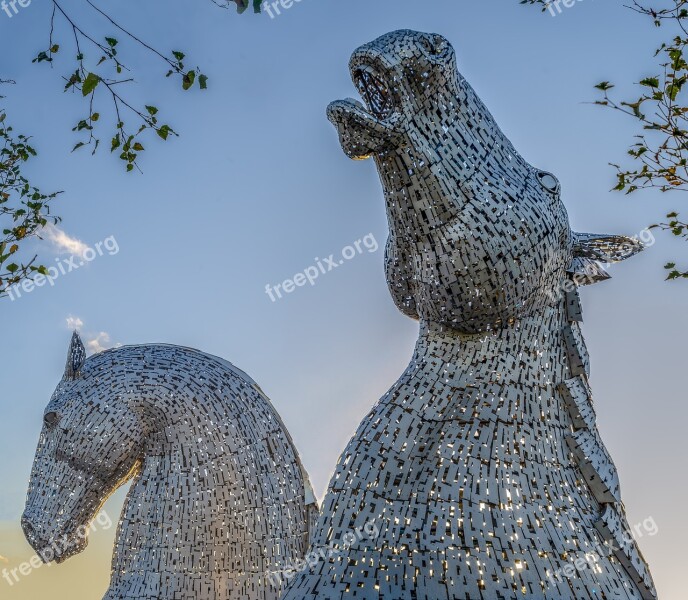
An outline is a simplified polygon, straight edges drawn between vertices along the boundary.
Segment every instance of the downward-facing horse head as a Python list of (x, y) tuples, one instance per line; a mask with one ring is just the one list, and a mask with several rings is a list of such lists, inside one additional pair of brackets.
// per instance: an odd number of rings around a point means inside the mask
[(269, 575), (301, 559), (307, 547), (309, 515), (317, 509), (308, 479), (289, 434), (266, 396), (247, 375), (224, 360), (190, 349), (165, 345), (131, 346), (110, 350), (86, 359), (83, 344), (74, 333), (64, 376), (46, 409), (22, 522), (28, 540), (44, 559), (62, 561), (86, 547), (85, 529), (111, 493), (133, 478), (118, 528), (111, 583), (105, 599), (189, 598), (215, 600), (278, 599), (282, 580)]
[(596, 261), (620, 261), (643, 249), (639, 241), (619, 236), (572, 233), (557, 178), (530, 165), (515, 149), (457, 68), (453, 46), (441, 35), (398, 30), (356, 49), (350, 61), (351, 75), (365, 102), (341, 99), (327, 109), (346, 154), (355, 159), (374, 157), (383, 187), (390, 234), (386, 250), (386, 278), (395, 303), (404, 314), (420, 321), (420, 334), (412, 361), (405, 372), (366, 417), (340, 457), (313, 538), (314, 548), (338, 544), (343, 531), (374, 521), (380, 533), (376, 540), (360, 540), (292, 580), (284, 600), (357, 598), (406, 600), (497, 599), (650, 599), (656, 596), (648, 568), (628, 531), (616, 470), (598, 434), (588, 379), (589, 363), (580, 327), (581, 313), (576, 287), (608, 277)]

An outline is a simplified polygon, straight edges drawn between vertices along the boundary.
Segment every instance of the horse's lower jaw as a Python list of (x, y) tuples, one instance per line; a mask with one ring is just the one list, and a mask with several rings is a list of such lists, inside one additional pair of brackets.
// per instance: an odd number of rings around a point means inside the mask
[(360, 160), (393, 148), (399, 135), (401, 120), (401, 116), (398, 112), (385, 121), (372, 114), (358, 101), (348, 99), (333, 102), (328, 106), (327, 113), (328, 118), (338, 131), (341, 146), (349, 158)]
[(58, 564), (62, 563), (85, 550), (89, 542), (85, 541), (77, 546), (71, 547), (65, 551), (61, 554), (56, 556), (54, 560)]
[(66, 536), (47, 543), (40, 542), (36, 543), (30, 542), (37, 554), (44, 564), (48, 564), (52, 562), (60, 564), (72, 557), (84, 551), (88, 545), (88, 539), (77, 536), (70, 537)]

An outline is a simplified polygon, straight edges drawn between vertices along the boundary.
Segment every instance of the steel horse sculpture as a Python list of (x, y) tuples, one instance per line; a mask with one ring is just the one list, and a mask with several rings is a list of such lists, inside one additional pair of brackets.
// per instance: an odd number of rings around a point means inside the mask
[[(576, 284), (593, 283), (608, 277), (595, 261), (619, 261), (642, 249), (640, 242), (617, 236), (572, 233), (556, 177), (533, 167), (519, 155), (465, 79), (457, 72), (455, 52), (447, 39), (437, 35), (398, 30), (357, 49), (349, 62), (353, 79), (367, 105), (351, 100), (333, 102), (327, 110), (346, 154), (355, 159), (374, 157), (384, 191), (390, 233), (386, 249), (386, 277), (395, 304), (405, 314), (420, 321), (420, 334), (411, 363), (398, 381), (368, 414), (342, 454), (332, 478), (314, 536), (313, 548), (334, 543), (341, 533), (374, 519), (380, 533), (376, 540), (359, 540), (293, 579), (284, 600), (357, 598), (430, 600), (531, 598), (536, 599), (651, 599), (656, 596), (649, 571), (628, 530), (616, 470), (598, 434), (588, 381), (589, 360), (579, 326), (582, 318)], [(561, 574), (580, 558), (585, 566), (570, 577)], [(598, 558), (593, 567), (587, 557), (595, 551)]]
[(84, 538), (76, 535), (78, 528), (91, 521), (112, 491), (134, 478), (118, 527), (110, 587), (104, 600), (193, 598), (203, 600), (231, 598), (277, 600), (282, 590), (278, 579), (265, 576), (303, 557), (308, 546), (310, 514), (318, 512), (310, 484), (292, 441), (275, 409), (254, 381), (228, 362), (194, 350), (168, 345), (129, 346), (106, 351), (86, 359), (81, 339), (74, 333), (63, 378), (47, 406), (22, 523), (28, 540), (41, 556), (59, 539), (74, 540), (56, 557), (59, 562), (84, 549)]
[[(390, 232), (386, 250), (386, 278), (397, 308), (421, 324), (417, 346), (408, 368), (363, 421), (338, 461), (316, 524), (310, 520), (317, 507), (290, 435), (257, 385), (230, 364), (197, 352), (170, 346), (137, 346), (108, 351), (85, 360), (78, 337), (73, 342), (64, 378), (47, 408), (23, 521), (27, 537), (37, 550), (91, 519), (106, 496), (130, 477), (135, 478), (119, 527), (109, 599), (274, 600), (328, 600), (352, 598), (367, 600), (540, 599), (553, 600), (655, 600), (653, 580), (626, 522), (616, 469), (599, 435), (589, 384), (589, 359), (581, 332), (582, 313), (577, 288), (609, 278), (600, 263), (623, 261), (643, 248), (631, 237), (572, 233), (557, 178), (532, 166), (519, 155), (456, 67), (455, 51), (443, 36), (399, 30), (360, 47), (350, 61), (351, 75), (365, 102), (337, 100), (327, 110), (346, 154), (357, 160), (373, 156), (382, 182)], [(265, 574), (289, 564), (301, 560), (302, 568), (286, 580), (271, 581)], [(349, 536), (365, 529), (375, 535)]]

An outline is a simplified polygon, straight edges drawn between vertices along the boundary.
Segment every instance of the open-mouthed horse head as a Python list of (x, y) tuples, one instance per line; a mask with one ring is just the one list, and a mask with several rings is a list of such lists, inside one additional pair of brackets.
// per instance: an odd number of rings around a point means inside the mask
[(470, 334), (505, 327), (517, 319), (537, 314), (561, 297), (560, 289), (568, 273), (580, 275), (577, 284), (592, 283), (607, 277), (594, 262), (614, 262), (632, 256), (643, 248), (641, 242), (620, 236), (572, 233), (556, 177), (529, 164), (516, 150), (457, 67), (456, 52), (442, 35), (403, 30), (387, 34), (356, 49), (350, 61), (351, 76), (364, 101), (339, 99), (328, 106), (328, 117), (337, 129), (343, 150), (353, 159), (374, 158), (384, 187), (390, 235), (386, 251), (387, 284), (398, 307), (405, 315)]

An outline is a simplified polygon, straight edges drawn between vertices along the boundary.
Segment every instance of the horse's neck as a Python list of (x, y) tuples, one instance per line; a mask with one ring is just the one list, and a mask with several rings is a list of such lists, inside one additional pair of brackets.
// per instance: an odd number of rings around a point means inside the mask
[(506, 386), (510, 384), (553, 388), (575, 377), (588, 373), (588, 357), (579, 324), (580, 318), (577, 299), (571, 296), (533, 316), (521, 319), (504, 328), (483, 334), (464, 335), (435, 324), (423, 324), (412, 363), (407, 373), (411, 375), (420, 368), (427, 373), (438, 370), (442, 376), (434, 379), (439, 383), (452, 379), (478, 389), (492, 385)]
[[(215, 423), (213, 427), (201, 416), (190, 409), (184, 416), (148, 437), (141, 467), (128, 494), (118, 533), (115, 573), (129, 573), (134, 578), (151, 567), (183, 573), (190, 570), (207, 571), (211, 569), (207, 553), (200, 554), (192, 549), (221, 548), (227, 546), (227, 530), (232, 528), (230, 511), (218, 508), (218, 499), (235, 484), (242, 465), (240, 459), (233, 462), (227, 447), (229, 436), (224, 424)], [(180, 568), (173, 567), (176, 561)]]

